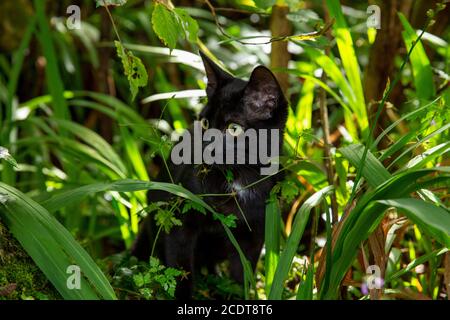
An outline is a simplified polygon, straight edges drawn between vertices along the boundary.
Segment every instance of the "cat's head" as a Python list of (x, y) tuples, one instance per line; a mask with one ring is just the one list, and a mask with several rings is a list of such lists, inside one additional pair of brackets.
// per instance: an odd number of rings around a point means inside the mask
[(257, 66), (252, 72), (248, 81), (234, 77), (222, 69), (204, 54), (200, 51), (207, 77), (207, 86), (206, 90), (207, 94), (208, 102), (199, 115), (200, 120), (207, 121), (209, 128), (215, 128), (222, 131), (236, 125), (245, 130), (250, 128), (259, 129), (275, 129), (284, 130), (288, 112), (288, 105), (280, 86), (273, 73), (267, 68), (263, 66)]
[[(233, 77), (222, 69), (202, 53), (201, 53), (207, 76), (207, 86), (206, 90), (208, 101), (199, 116), (199, 121), (194, 122), (193, 130), (186, 131), (181, 142), (174, 146), (171, 156), (173, 164), (189, 163), (209, 165), (222, 169), (232, 169), (239, 170), (258, 167), (262, 175), (273, 174), (279, 169), (273, 160), (279, 156), (282, 146), (283, 136), (288, 110), (288, 104), (275, 77), (269, 69), (259, 66), (254, 69), (248, 81)], [(193, 139), (191, 139), (191, 131), (193, 131)]]
[[(209, 144), (209, 148), (215, 149), (210, 153), (204, 151), (203, 155), (210, 154), (211, 164), (223, 168), (230, 168), (229, 164), (232, 164), (233, 168), (259, 167), (261, 174), (272, 174), (278, 169), (278, 165), (274, 165), (273, 160), (279, 156), (282, 146), (284, 130), (288, 112), (288, 104), (277, 80), (272, 72), (264, 66), (258, 66), (252, 72), (248, 81), (234, 77), (222, 69), (204, 54), (200, 52), (204, 65), (207, 77), (207, 86), (206, 90), (208, 101), (199, 116), (202, 129), (217, 136), (209, 141), (223, 140), (223, 147), (215, 143)], [(208, 147), (208, 143), (203, 142), (203, 151)], [(223, 158), (223, 163), (219, 163)]]

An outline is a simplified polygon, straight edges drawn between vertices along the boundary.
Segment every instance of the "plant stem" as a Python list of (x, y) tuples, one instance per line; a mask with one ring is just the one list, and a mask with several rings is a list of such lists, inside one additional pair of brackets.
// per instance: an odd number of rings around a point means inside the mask
[[(327, 173), (327, 177), (329, 185), (334, 186), (334, 176), (333, 161), (331, 152), (330, 147), (330, 135), (328, 114), (327, 101), (327, 94), (325, 89), (321, 87), (319, 90), (319, 104), (324, 143), (325, 160)], [(332, 223), (333, 224), (337, 223), (338, 219), (338, 207), (336, 199), (336, 194), (334, 190), (330, 197), (331, 199)], [(325, 84), (327, 80), (327, 76), (324, 69), (320, 80)], [(328, 23), (329, 17), (327, 10), (324, 10), (326, 13), (325, 21)], [(327, 57), (330, 53), (330, 49), (328, 46), (325, 50)], [(325, 35), (329, 38), (329, 32)], [(324, 8), (326, 9), (324, 3)]]
[(103, 0), (103, 5), (105, 8), (110, 19), (115, 33), (119, 42), (123, 45), (115, 23), (110, 11), (107, 4), (106, 4), (105, 0)]

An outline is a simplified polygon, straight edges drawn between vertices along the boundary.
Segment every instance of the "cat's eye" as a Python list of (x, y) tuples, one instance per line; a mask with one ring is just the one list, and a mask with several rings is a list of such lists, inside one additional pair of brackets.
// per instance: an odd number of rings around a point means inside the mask
[(200, 120), (202, 128), (205, 130), (207, 130), (209, 127), (209, 123), (208, 119), (204, 118), (203, 118)]
[(233, 136), (238, 136), (244, 132), (244, 130), (242, 126), (238, 124), (234, 123), (230, 123), (227, 129), (229, 133)]

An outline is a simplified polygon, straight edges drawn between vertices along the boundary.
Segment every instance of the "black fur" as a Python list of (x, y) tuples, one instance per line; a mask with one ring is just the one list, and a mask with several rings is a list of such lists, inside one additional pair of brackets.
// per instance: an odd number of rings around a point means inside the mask
[[(208, 79), (207, 93), (208, 101), (199, 117), (209, 119), (209, 127), (224, 131), (230, 122), (237, 123), (246, 128), (281, 129), (279, 151), (282, 147), (282, 136), (287, 116), (287, 103), (275, 77), (267, 68), (260, 66), (254, 69), (249, 81), (235, 78), (222, 70), (201, 52)], [(202, 215), (196, 211), (177, 215), (183, 222), (182, 227), (174, 227), (168, 235), (161, 231), (157, 245), (157, 255), (168, 266), (181, 268), (190, 273), (188, 279), (180, 282), (177, 287), (176, 298), (191, 298), (193, 283), (201, 267), (206, 267), (213, 272), (215, 264), (226, 259), (230, 260), (230, 274), (236, 281), (243, 282), (243, 271), (239, 257), (219, 222), (212, 219), (211, 214)], [(212, 197), (205, 198), (206, 202), (213, 206), (218, 212), (225, 214), (234, 214), (238, 217), (237, 226), (232, 231), (246, 256), (255, 269), (263, 244), (264, 236), (265, 204), (271, 189), (280, 177), (279, 173), (246, 190), (244, 195), (239, 192), (237, 198), (251, 228), (251, 232), (238, 208), (234, 199), (230, 196)], [(233, 187), (226, 180), (224, 171), (228, 169), (232, 171), (234, 179), (239, 185), (244, 186), (261, 179), (259, 165), (217, 165), (206, 167), (202, 165), (190, 165), (184, 164), (176, 166), (172, 164), (170, 170), (175, 183), (180, 183), (195, 194), (221, 194), (233, 191)], [(156, 233), (153, 216), (148, 216), (143, 222), (137, 239), (131, 253), (140, 259), (148, 259), (153, 245), (152, 240)], [(159, 201), (169, 199), (170, 195), (163, 192), (153, 192), (149, 194), (149, 201)], [(167, 173), (160, 180), (169, 181)]]

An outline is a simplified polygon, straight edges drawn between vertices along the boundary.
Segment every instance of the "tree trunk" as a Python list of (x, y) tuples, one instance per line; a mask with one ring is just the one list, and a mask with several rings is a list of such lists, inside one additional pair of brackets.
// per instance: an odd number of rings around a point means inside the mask
[[(292, 27), (286, 16), (289, 12), (289, 6), (280, 3), (273, 6), (270, 21), (270, 28), (272, 37), (287, 36), (291, 35), (292, 31)], [(287, 48), (288, 46), (288, 41), (274, 41), (271, 45), (271, 68), (287, 68), (290, 59), (290, 55)], [(288, 77), (288, 73), (284, 72), (274, 72), (285, 95), (289, 86)]]

